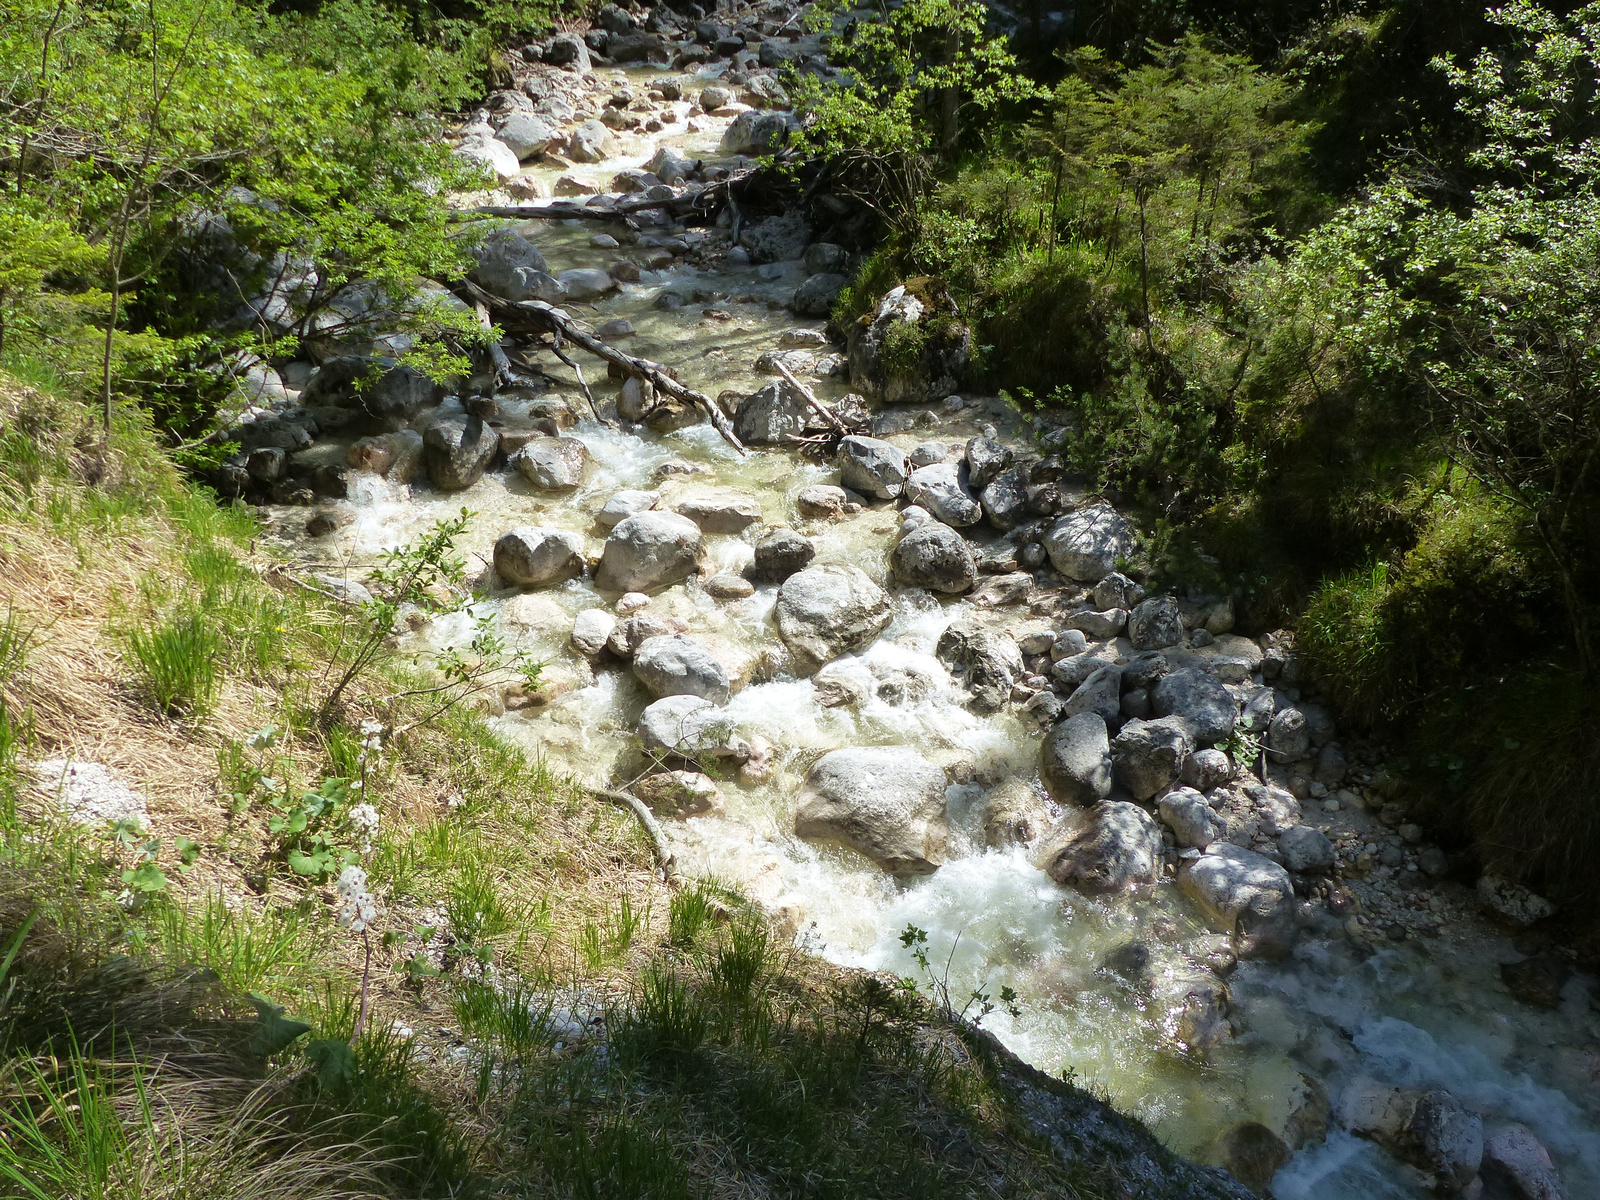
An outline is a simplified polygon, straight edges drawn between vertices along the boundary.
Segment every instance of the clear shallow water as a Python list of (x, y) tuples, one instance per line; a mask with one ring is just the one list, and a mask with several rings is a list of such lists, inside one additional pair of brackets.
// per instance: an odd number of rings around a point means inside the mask
[[(1202, 1061), (1175, 1043), (1160, 985), (1189, 971), (1219, 943), (1172, 886), (1134, 903), (1100, 904), (1053, 884), (1020, 850), (986, 850), (975, 821), (988, 785), (1035, 776), (1039, 731), (1013, 713), (977, 717), (932, 650), (941, 630), (971, 607), (908, 591), (895, 596), (895, 620), (874, 645), (832, 667), (858, 682), (868, 698), (857, 708), (819, 706), (812, 681), (766, 676), (759, 662), (777, 638), (770, 620), (775, 588), (735, 602), (715, 602), (693, 583), (654, 598), (650, 612), (681, 618), (728, 662), (752, 666), (728, 708), (742, 736), (763, 735), (777, 750), (777, 769), (764, 785), (723, 782), (724, 811), (669, 827), (683, 869), (724, 879), (795, 922), (806, 945), (838, 963), (918, 975), (898, 935), (909, 924), (929, 932), (928, 952), (955, 994), (1015, 988), (1022, 1014), (991, 1013), (985, 1023), (1022, 1056), (1050, 1072), (1071, 1072), (1147, 1122), (1175, 1148), (1204, 1158), (1215, 1136), (1243, 1119), (1281, 1130), (1309, 1073), (1334, 1095), (1363, 1075), (1406, 1087), (1446, 1087), (1493, 1120), (1527, 1123), (1556, 1155), (1571, 1197), (1600, 1196), (1600, 1029), (1583, 979), (1573, 980), (1561, 1012), (1544, 1014), (1520, 1005), (1498, 985), (1498, 962), (1516, 957), (1505, 938), (1474, 925), (1464, 937), (1400, 944), (1363, 961), (1344, 940), (1304, 945), (1287, 964), (1245, 964), (1230, 978), (1237, 1034)], [(350, 497), (348, 525), (300, 554), (361, 564), (466, 507), (476, 514), (461, 544), (476, 574), (486, 569), (495, 538), (517, 524), (553, 525), (582, 534), (597, 555), (605, 537), (593, 516), (618, 489), (661, 489), (664, 499), (709, 487), (742, 489), (759, 497), (766, 524), (790, 523), (817, 543), (817, 562), (854, 563), (882, 584), (899, 519), (883, 508), (828, 523), (797, 518), (793, 498), (807, 484), (836, 481), (836, 471), (772, 447), (740, 457), (704, 425), (662, 437), (630, 434), (588, 420), (569, 432), (587, 445), (595, 467), (580, 489), (560, 496), (535, 491), (514, 474), (492, 474), (465, 492), (444, 494), (361, 476)], [(809, 766), (829, 748), (906, 743), (970, 783), (950, 786), (951, 860), (933, 876), (900, 884), (849, 852), (804, 843), (792, 835), (794, 809)], [(701, 391), (751, 391), (766, 381), (751, 366), (788, 328), (819, 326), (768, 308), (762, 296), (786, 294), (796, 280), (764, 280), (754, 268), (720, 273), (681, 268), (646, 275), (584, 314), (594, 323), (624, 315), (638, 330), (628, 349), (669, 364)], [(627, 670), (593, 671), (565, 647), (573, 615), (609, 603), (580, 580), (518, 602), (537, 606), (533, 623), (504, 624), (509, 638), (551, 665), (551, 704), (495, 718), (499, 729), (559, 770), (598, 784), (626, 780), (638, 767), (632, 729), (648, 698)], [(1423, 1196), (1413, 1178), (1377, 1147), (1338, 1130), (1296, 1156), (1274, 1185), (1281, 1200), (1344, 1200)], [(592, 222), (528, 224), (555, 269), (603, 264), (618, 252), (591, 249)], [(470, 637), (470, 616), (503, 612), (513, 593), (487, 593), (469, 613), (436, 620), (415, 635), (411, 647), (425, 653)], [(1155, 952), (1156, 995), (1143, 994), (1101, 968), (1106, 954), (1135, 940)], [(718, 568), (737, 571), (752, 558), (754, 534), (707, 539)], [(667, 287), (758, 300), (710, 300), (670, 311), (653, 308), (655, 294)], [(906, 447), (931, 437), (964, 441), (977, 427), (947, 415), (943, 427), (891, 438)], [(630, 153), (584, 171), (601, 181), (648, 158), (653, 145), (633, 138)], [(707, 154), (725, 122), (703, 119), (709, 129), (692, 140), (664, 133), (649, 140)], [(656, 469), (672, 458), (702, 466), (704, 473), (657, 483)], [(586, 371), (599, 395), (616, 390), (601, 371)], [(284, 531), (303, 525), (304, 509), (281, 513)], [(842, 384), (815, 380), (820, 395), (837, 395)], [(731, 321), (704, 316), (710, 305), (733, 313)]]

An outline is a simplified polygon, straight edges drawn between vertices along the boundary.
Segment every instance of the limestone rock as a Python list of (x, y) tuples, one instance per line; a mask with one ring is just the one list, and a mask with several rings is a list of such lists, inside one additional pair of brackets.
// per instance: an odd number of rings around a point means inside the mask
[(1098, 713), (1086, 712), (1062, 720), (1050, 729), (1041, 745), (1040, 776), (1051, 799), (1062, 805), (1087, 806), (1098, 803), (1110, 794), (1113, 770), (1106, 722)]
[(625, 518), (614, 527), (605, 545), (595, 582), (601, 590), (620, 592), (647, 592), (679, 582), (700, 570), (705, 554), (704, 542), (700, 529), (689, 519), (674, 513), (643, 511)]
[(761, 519), (760, 503), (755, 496), (746, 492), (725, 489), (697, 493), (674, 501), (673, 510), (695, 522), (704, 533), (722, 535), (737, 534)]
[(1181, 716), (1187, 725), (1192, 745), (1196, 747), (1205, 747), (1228, 738), (1234, 730), (1237, 714), (1235, 701), (1224, 685), (1213, 676), (1193, 667), (1164, 675), (1151, 691), (1152, 708), (1159, 716)]
[(1295, 936), (1295, 903), (1292, 883), (1286, 870), (1268, 858), (1229, 843), (1217, 842), (1198, 858), (1182, 863), (1177, 878), (1180, 888), (1197, 902), (1216, 928), (1234, 934), (1240, 958), (1282, 958), (1292, 949)]
[(872, 747), (835, 750), (824, 756), (812, 770), (796, 815), (796, 833), (801, 837), (840, 841), (865, 855), (894, 874), (930, 874), (944, 862), (948, 835), (944, 772), (908, 747)]
[(755, 582), (765, 584), (780, 584), (809, 565), (815, 554), (815, 546), (808, 540), (790, 528), (781, 526), (774, 529), (756, 543), (751, 574)]
[(1131, 720), (1125, 723), (1111, 746), (1114, 779), (1137, 800), (1148, 800), (1171, 785), (1177, 777), (1188, 751), (1186, 727), (1180, 718), (1169, 717), (1151, 721)]
[(1097, 503), (1060, 517), (1041, 540), (1055, 570), (1072, 579), (1084, 582), (1097, 582), (1115, 569), (1119, 560), (1131, 554), (1134, 548), (1132, 524), (1108, 504)]
[(1056, 881), (1090, 896), (1108, 896), (1130, 892), (1157, 880), (1163, 862), (1160, 829), (1146, 811), (1136, 805), (1120, 801), (1105, 801), (1090, 809), (1069, 812), (1059, 828), (1046, 837), (1037, 856), (1040, 866)]
[(1140, 602), (1128, 616), (1128, 637), (1136, 649), (1143, 651), (1159, 650), (1184, 643), (1186, 635), (1176, 599), (1165, 595), (1151, 597)]
[(660, 815), (680, 819), (716, 811), (722, 807), (722, 800), (715, 781), (701, 772), (682, 770), (672, 770), (649, 775), (634, 785), (633, 791), (636, 797)]
[(842, 486), (862, 494), (885, 500), (897, 498), (904, 489), (907, 478), (907, 463), (905, 454), (891, 443), (870, 437), (852, 435), (841, 439), (837, 454)]
[(429, 427), (423, 436), (426, 466), (430, 480), (437, 489), (449, 491), (466, 489), (479, 481), (498, 448), (498, 433), (474, 415), (460, 420), (439, 421)]
[(729, 678), (721, 663), (696, 639), (682, 633), (648, 638), (638, 646), (633, 657), (633, 673), (656, 696), (694, 695), (719, 704), (726, 703), (730, 696)]
[(901, 537), (891, 553), (890, 564), (896, 580), (903, 586), (921, 588), (946, 594), (960, 594), (971, 590), (977, 583), (977, 566), (970, 547), (962, 535), (950, 526), (937, 521), (928, 521)]
[(496, 541), (493, 552), (493, 564), (496, 573), (507, 585), (536, 588), (549, 587), (580, 576), (585, 568), (582, 540), (576, 534), (553, 528), (523, 526), (508, 531)]
[(511, 464), (525, 480), (537, 488), (550, 491), (571, 491), (581, 485), (591, 462), (585, 443), (575, 437), (534, 437), (512, 456)]
[(594, 608), (581, 611), (574, 620), (569, 640), (573, 648), (586, 658), (594, 658), (603, 651), (616, 624), (614, 616), (603, 609)]
[(1191, 848), (1203, 851), (1223, 837), (1226, 831), (1224, 822), (1214, 811), (1199, 792), (1191, 788), (1180, 788), (1168, 792), (1160, 798), (1158, 809), (1161, 820), (1173, 831), (1177, 845), (1182, 848)]
[(613, 528), (625, 518), (639, 512), (651, 509), (659, 497), (657, 492), (631, 489), (614, 493), (602, 507), (596, 518), (598, 524), (608, 529)]
[(964, 471), (958, 462), (946, 460), (914, 469), (905, 480), (905, 493), (913, 503), (925, 509), (941, 522), (954, 527), (966, 527), (977, 523), (983, 515), (981, 505), (972, 497), (962, 478)]
[(810, 567), (793, 575), (782, 584), (774, 614), (780, 635), (793, 656), (797, 674), (813, 674), (823, 663), (851, 651), (863, 649), (877, 638), (892, 618), (888, 596), (861, 569), (851, 566), (825, 565)]

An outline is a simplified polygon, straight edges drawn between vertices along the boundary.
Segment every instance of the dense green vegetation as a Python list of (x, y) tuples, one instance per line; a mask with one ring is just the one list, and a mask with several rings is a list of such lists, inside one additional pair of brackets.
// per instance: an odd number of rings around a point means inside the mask
[[(890, 137), (836, 120), (820, 131), (845, 161), (921, 146), (919, 187), (888, 193), (887, 238), (835, 314), (848, 324), (893, 280), (928, 275), (943, 281), (976, 331), (986, 377), (1056, 431), (1046, 445), (1144, 517), (1151, 570), (1172, 584), (1236, 591), (1249, 626), (1293, 625), (1324, 686), (1351, 718), (1395, 740), (1434, 819), (1489, 866), (1578, 897), (1600, 852), (1600, 786), (1583, 733), (1595, 717), (1593, 612), (1600, 593), (1596, 472), (1600, 422), (1594, 391), (1597, 320), (1596, 60), (1600, 10), (1518, 2), (1487, 14), (1478, 4), (1088, 5), (1054, 42), (1025, 25), (1017, 53), (1047, 98), (1031, 100), (1019, 79), (1002, 96), (985, 87), (978, 55), (964, 97), (988, 117), (942, 139), (944, 111), (922, 75), (883, 55), (856, 57), (877, 95), (904, 95), (907, 130)], [(908, 36), (959, 9), (930, 2), (906, 4), (889, 19)]]

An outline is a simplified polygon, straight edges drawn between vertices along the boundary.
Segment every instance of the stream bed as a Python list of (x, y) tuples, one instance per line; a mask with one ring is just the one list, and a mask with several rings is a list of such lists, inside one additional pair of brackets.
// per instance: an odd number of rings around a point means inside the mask
[[(650, 597), (647, 612), (678, 623), (717, 655), (734, 685), (725, 713), (744, 739), (771, 747), (767, 769), (719, 779), (716, 809), (666, 825), (681, 872), (726, 881), (780, 917), (808, 949), (840, 964), (919, 975), (900, 934), (910, 925), (927, 932), (927, 953), (955, 995), (1015, 989), (1017, 1015), (996, 1008), (983, 1022), (1025, 1060), (1094, 1088), (1182, 1153), (1217, 1162), (1216, 1139), (1242, 1122), (1258, 1122), (1288, 1140), (1323, 1108), (1327, 1134), (1308, 1137), (1272, 1183), (1279, 1200), (1357, 1200), (1427, 1196), (1420, 1173), (1345, 1127), (1343, 1098), (1366, 1083), (1449, 1091), (1489, 1123), (1521, 1123), (1550, 1151), (1570, 1197), (1600, 1196), (1600, 1025), (1593, 979), (1573, 974), (1548, 1011), (1520, 1002), (1501, 982), (1499, 964), (1521, 960), (1511, 931), (1483, 914), (1471, 888), (1400, 867), (1366, 874), (1365, 883), (1428, 915), (1421, 934), (1352, 927), (1343, 915), (1308, 913), (1299, 946), (1286, 961), (1227, 963), (1226, 1033), (1197, 1051), (1176, 1036), (1163, 982), (1228, 957), (1226, 940), (1170, 881), (1134, 898), (1094, 899), (1052, 881), (1024, 845), (991, 845), (984, 816), (995, 794), (1039, 780), (1041, 722), (1017, 703), (981, 715), (936, 646), (950, 623), (967, 620), (1016, 634), (1053, 625), (1026, 604), (1002, 609), (895, 585), (888, 561), (902, 522), (893, 502), (831, 517), (801, 516), (796, 497), (808, 486), (839, 483), (838, 467), (774, 445), (740, 455), (704, 423), (663, 434), (586, 417), (562, 433), (584, 443), (592, 465), (576, 489), (549, 493), (501, 467), (459, 492), (352, 471), (348, 499), (327, 506), (337, 528), (311, 538), (305, 507), (269, 506), (270, 532), (294, 558), (323, 570), (358, 569), (465, 507), (474, 514), (461, 543), (480, 591), (468, 610), (424, 624), (406, 646), (422, 654), (467, 642), (474, 619), (494, 614), (509, 641), (547, 666), (539, 702), (496, 714), (495, 727), (557, 771), (603, 787), (626, 784), (644, 769), (636, 728), (651, 695), (624, 663), (592, 663), (568, 643), (578, 613), (618, 604), (586, 575), (534, 593), (502, 588), (489, 566), (497, 537), (518, 525), (570, 530), (596, 558), (608, 533), (595, 519), (608, 498), (629, 489), (659, 492), (658, 509), (708, 487), (750, 493), (761, 517), (740, 534), (707, 534), (708, 570)], [(633, 329), (623, 348), (671, 367), (701, 392), (747, 394), (772, 381), (754, 363), (783, 343), (819, 342), (823, 321), (797, 318), (783, 306), (807, 273), (799, 263), (728, 262), (726, 231), (643, 225), (641, 240), (679, 238), (704, 252), (678, 257), (571, 311), (595, 327), (623, 318)], [(931, 874), (896, 879), (854, 851), (795, 836), (795, 814), (810, 769), (827, 750), (907, 745), (946, 770), (950, 831), (945, 863)], [(758, 584), (748, 597), (712, 596), (706, 578), (746, 571), (760, 533), (786, 524), (813, 542), (817, 564), (856, 566), (891, 594), (892, 619), (878, 638), (830, 666), (831, 694), (787, 669), (773, 619), (778, 587)], [(998, 398), (965, 395), (935, 405), (874, 407), (875, 433), (907, 451), (930, 440), (959, 445), (981, 435), (1036, 453), (1019, 416)], [(732, 114), (704, 115), (685, 104), (661, 133), (622, 136), (612, 156), (583, 168), (529, 166), (523, 174), (547, 188), (572, 175), (599, 188), (664, 145), (711, 160)], [(596, 248), (601, 222), (540, 220), (513, 225), (540, 249), (552, 271), (599, 266), (649, 247)], [(1341, 810), (1308, 799), (1306, 820), (1360, 839), (1383, 834), (1355, 786)], [(579, 413), (590, 411), (571, 372), (546, 354), (539, 363)], [(1005, 535), (980, 524), (964, 531), (980, 556), (1016, 550)], [(601, 85), (647, 89), (658, 68), (599, 73)], [(852, 390), (843, 374), (805, 380), (825, 402)], [(618, 382), (584, 366), (602, 406), (614, 403)], [(341, 462), (350, 442), (332, 436), (305, 453)], [(519, 409), (506, 400), (500, 413), (514, 425)]]

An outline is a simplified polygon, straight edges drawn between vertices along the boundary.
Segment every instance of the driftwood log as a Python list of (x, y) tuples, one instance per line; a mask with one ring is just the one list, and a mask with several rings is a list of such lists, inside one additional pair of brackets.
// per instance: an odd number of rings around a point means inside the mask
[(509, 301), (490, 293), (468, 280), (461, 283), (471, 302), (481, 303), (492, 312), (514, 322), (529, 324), (576, 346), (615, 367), (625, 375), (642, 379), (653, 385), (657, 392), (691, 404), (702, 412), (724, 440), (742, 454), (746, 449), (735, 433), (729, 420), (712, 398), (684, 385), (674, 378), (657, 362), (627, 354), (579, 328), (574, 320), (559, 307), (539, 300)]

